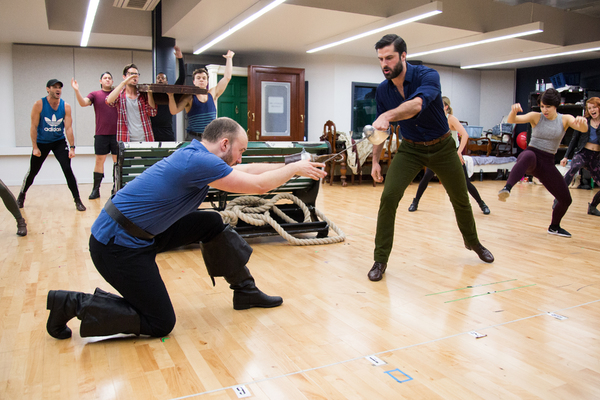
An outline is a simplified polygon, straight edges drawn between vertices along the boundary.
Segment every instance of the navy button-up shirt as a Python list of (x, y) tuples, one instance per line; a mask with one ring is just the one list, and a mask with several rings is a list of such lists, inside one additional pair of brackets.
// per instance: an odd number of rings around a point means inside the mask
[(410, 119), (399, 121), (402, 137), (417, 142), (429, 141), (438, 138), (449, 131), (449, 127), (445, 113), (442, 98), (439, 74), (436, 70), (420, 65), (414, 66), (406, 62), (406, 73), (403, 85), (405, 98), (404, 99), (392, 81), (386, 80), (379, 85), (376, 92), (377, 112), (377, 117), (387, 111), (398, 107), (402, 102), (410, 100), (418, 96), (422, 98), (423, 102), (421, 111)]

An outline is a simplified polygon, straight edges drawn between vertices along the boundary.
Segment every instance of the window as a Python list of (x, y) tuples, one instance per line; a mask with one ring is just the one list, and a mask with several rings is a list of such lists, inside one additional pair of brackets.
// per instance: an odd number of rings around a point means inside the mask
[(370, 125), (376, 120), (376, 107), (375, 94), (378, 84), (356, 82), (352, 82), (352, 116), (351, 125), (353, 138), (357, 139), (362, 137), (363, 129), (365, 125)]

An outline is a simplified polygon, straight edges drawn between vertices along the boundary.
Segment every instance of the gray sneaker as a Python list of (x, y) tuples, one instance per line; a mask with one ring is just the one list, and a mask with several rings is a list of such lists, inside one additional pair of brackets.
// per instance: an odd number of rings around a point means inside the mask
[(498, 192), (498, 199), (503, 202), (505, 202), (508, 197), (510, 196), (510, 191), (506, 188), (504, 188)]

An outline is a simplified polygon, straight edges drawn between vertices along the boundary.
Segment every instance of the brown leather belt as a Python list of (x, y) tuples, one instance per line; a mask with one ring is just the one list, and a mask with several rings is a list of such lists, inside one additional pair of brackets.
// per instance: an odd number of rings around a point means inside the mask
[(402, 140), (404, 140), (408, 142), (409, 143), (416, 145), (421, 145), (428, 146), (436, 144), (440, 142), (450, 136), (451, 136), (451, 132), (449, 130), (448, 132), (441, 136), (433, 140), (425, 142), (416, 142), (406, 138), (402, 138)]

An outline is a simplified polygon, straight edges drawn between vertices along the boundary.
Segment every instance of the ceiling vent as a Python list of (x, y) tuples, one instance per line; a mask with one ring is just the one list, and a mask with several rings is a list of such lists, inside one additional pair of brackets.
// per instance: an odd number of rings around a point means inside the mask
[(113, 6), (120, 8), (136, 10), (141, 11), (152, 11), (156, 6), (160, 0), (114, 0)]

